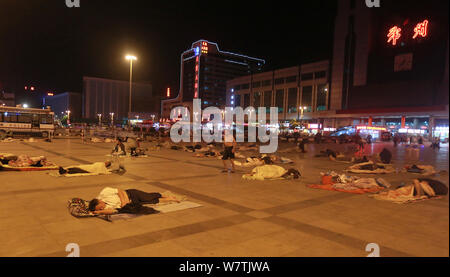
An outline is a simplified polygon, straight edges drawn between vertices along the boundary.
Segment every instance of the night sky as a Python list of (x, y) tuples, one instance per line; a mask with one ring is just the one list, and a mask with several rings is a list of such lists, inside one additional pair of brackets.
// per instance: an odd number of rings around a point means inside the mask
[(203, 39), (218, 43), (220, 49), (265, 59), (267, 63), (265, 70), (297, 65), (302, 63), (331, 58), (334, 23), (336, 12), (336, 0), (284, 1), (160, 1), (128, 0), (81, 0), (81, 8), (67, 8), (64, 0), (0, 0), (0, 89), (21, 93), (25, 84), (35, 85), (40, 91), (53, 91), (57, 93), (67, 91), (82, 92), (82, 76), (88, 76), (128, 80), (129, 66), (124, 57), (127, 52), (139, 56), (133, 71), (136, 81), (147, 81), (153, 83), (155, 93), (163, 94), (165, 87), (170, 86), (175, 93), (179, 90), (180, 55), (195, 41)]

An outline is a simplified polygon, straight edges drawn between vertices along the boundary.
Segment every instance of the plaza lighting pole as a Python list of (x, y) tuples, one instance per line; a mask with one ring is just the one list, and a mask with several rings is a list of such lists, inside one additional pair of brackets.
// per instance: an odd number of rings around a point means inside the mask
[[(130, 61), (130, 75), (129, 92), (129, 113), (128, 117), (129, 117), (130, 117), (132, 104), (131, 105), (132, 97), (132, 79), (133, 61), (137, 61), (137, 57), (131, 55), (127, 55), (125, 58)], [(130, 125), (130, 119), (128, 118), (129, 123)]]
[(70, 125), (70, 113), (71, 113), (69, 109), (68, 111), (66, 111), (68, 116), (68, 120), (67, 121), (68, 125)]

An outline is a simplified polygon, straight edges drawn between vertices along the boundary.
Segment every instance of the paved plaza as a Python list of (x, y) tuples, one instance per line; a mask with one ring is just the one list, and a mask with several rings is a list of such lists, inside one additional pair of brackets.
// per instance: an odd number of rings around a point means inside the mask
[[(378, 243), (381, 257), (438, 256), (449, 256), (449, 197), (407, 204), (397, 204), (373, 199), (368, 196), (307, 188), (306, 184), (320, 184), (320, 172), (331, 170), (342, 172), (348, 165), (331, 161), (325, 158), (314, 158), (314, 153), (329, 147), (340, 148), (344, 145), (309, 145), (305, 154), (295, 152), (279, 154), (295, 161), (294, 167), (303, 175), (299, 180), (250, 181), (241, 179), (242, 174), (251, 171), (251, 168), (240, 169), (234, 174), (221, 173), (222, 161), (215, 158), (196, 158), (192, 153), (165, 149), (149, 152), (147, 158), (125, 158), (126, 174), (65, 178), (51, 176), (45, 172), (0, 172), (0, 256), (55, 257), (68, 256), (65, 250), (67, 243), (78, 243), (81, 257), (236, 257), (364, 257), (370, 254), (364, 250), (369, 243)], [(97, 196), (101, 189), (108, 186), (123, 189), (138, 189), (150, 192), (168, 191), (187, 196), (188, 200), (203, 205), (197, 208), (168, 213), (143, 216), (134, 219), (109, 222), (96, 218), (79, 219), (69, 215), (66, 202), (75, 196), (88, 200)], [(18, 141), (0, 144), (0, 153), (26, 154), (32, 156), (44, 155), (51, 161), (63, 166), (105, 161), (113, 145), (106, 143), (81, 144), (80, 139), (54, 139), (52, 143)], [(367, 152), (378, 151), (387, 146), (394, 152), (394, 166), (399, 168), (417, 158), (420, 164), (432, 164), (439, 170), (448, 170), (448, 146), (444, 145), (439, 151), (426, 147), (420, 150), (420, 157), (411, 157), (402, 145), (394, 149), (390, 143), (377, 143), (366, 148)], [(395, 173), (382, 176), (395, 187), (410, 181), (418, 175), (407, 173)], [(448, 174), (441, 174), (433, 178), (448, 184)], [(280, 148), (292, 146), (281, 142)]]

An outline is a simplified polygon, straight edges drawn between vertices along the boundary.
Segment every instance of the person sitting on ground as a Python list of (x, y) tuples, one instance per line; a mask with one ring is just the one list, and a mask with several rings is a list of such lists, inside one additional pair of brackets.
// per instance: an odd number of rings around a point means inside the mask
[(115, 141), (115, 143), (116, 143), (114, 148), (112, 152), (112, 154), (116, 152), (117, 154), (119, 151), (119, 147), (120, 149), (121, 150), (123, 155), (127, 155), (126, 154), (125, 146), (122, 141), (118, 136)]
[(102, 190), (98, 196), (89, 202), (89, 211), (95, 214), (102, 215), (107, 215), (114, 214), (130, 210), (136, 210), (132, 207), (138, 207), (147, 204), (154, 204), (172, 202), (181, 202), (174, 197), (165, 197), (158, 193), (149, 193), (142, 191), (134, 189), (129, 189), (124, 191), (116, 188), (107, 187)]
[(59, 174), (63, 175), (66, 174), (83, 174), (90, 173), (107, 174), (110, 172), (109, 168), (111, 167), (111, 161), (107, 161), (105, 162), (99, 162), (91, 164), (74, 166), (68, 167), (67, 168), (59, 167)]
[(390, 164), (391, 162), (392, 157), (392, 153), (388, 150), (386, 148), (382, 148), (384, 149), (379, 153), (381, 154), (379, 154), (381, 162), (384, 164)]
[(232, 167), (231, 173), (234, 173), (235, 171), (234, 158), (235, 160), (235, 151), (237, 144), (233, 135), (226, 136), (224, 133), (223, 137), (224, 141), (224, 151), (222, 159), (224, 167), (224, 170), (221, 172), (228, 172), (227, 164), (226, 161), (230, 159)]
[(130, 151), (130, 155), (133, 156), (137, 156), (137, 152), (136, 151), (139, 146), (138, 143), (136, 139), (131, 137), (127, 137), (126, 140), (127, 147)]

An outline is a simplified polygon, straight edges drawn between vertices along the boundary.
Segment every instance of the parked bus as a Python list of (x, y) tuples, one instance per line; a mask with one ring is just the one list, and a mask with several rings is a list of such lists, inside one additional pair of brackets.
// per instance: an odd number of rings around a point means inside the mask
[(0, 106), (0, 139), (3, 139), (7, 137), (13, 137), (14, 135), (29, 136), (38, 136), (46, 138), (53, 136), (54, 130), (54, 113), (49, 109), (38, 109), (15, 107)]

